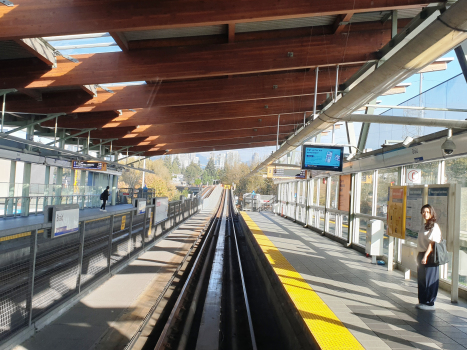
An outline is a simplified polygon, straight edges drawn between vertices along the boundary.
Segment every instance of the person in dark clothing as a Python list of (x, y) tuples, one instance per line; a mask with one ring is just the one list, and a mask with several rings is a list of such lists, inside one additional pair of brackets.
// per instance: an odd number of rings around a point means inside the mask
[(100, 209), (102, 211), (106, 211), (105, 207), (106, 205), (106, 201), (108, 200), (109, 196), (109, 186), (107, 186), (105, 190), (102, 192), (100, 200), (101, 199), (103, 201), (102, 205)]

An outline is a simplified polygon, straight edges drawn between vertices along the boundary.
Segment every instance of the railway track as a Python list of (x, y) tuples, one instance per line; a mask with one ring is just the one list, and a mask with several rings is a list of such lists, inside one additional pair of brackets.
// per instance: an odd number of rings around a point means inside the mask
[(173, 295), (169, 310), (163, 312), (146, 344), (139, 348), (160, 350), (164, 349), (225, 350), (288, 349), (287, 343), (276, 314), (259, 275), (256, 265), (247, 245), (237, 217), (238, 213), (233, 203), (233, 197), (230, 190), (224, 190), (219, 206), (210, 225), (199, 244), (196, 252), (191, 258), (191, 268), (186, 270), (186, 275), (179, 287), (179, 292)]

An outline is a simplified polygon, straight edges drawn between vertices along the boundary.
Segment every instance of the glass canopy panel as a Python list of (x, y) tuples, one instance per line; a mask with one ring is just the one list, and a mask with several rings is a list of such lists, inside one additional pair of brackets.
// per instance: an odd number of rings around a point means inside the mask
[[(464, 76), (460, 74), (398, 105), (400, 106), (411, 107), (443, 108), (460, 109), (467, 109), (467, 87)], [(406, 125), (384, 124), (371, 124), (366, 146), (365, 148), (378, 149), (385, 143), (394, 143), (401, 142), (408, 136), (415, 138), (437, 132), (446, 129), (442, 127), (433, 127)], [(411, 124), (409, 118), (427, 118), (434, 119), (467, 120), (467, 112), (402, 109), (390, 109), (380, 114), (387, 116), (395, 116), (408, 118), (407, 124)]]

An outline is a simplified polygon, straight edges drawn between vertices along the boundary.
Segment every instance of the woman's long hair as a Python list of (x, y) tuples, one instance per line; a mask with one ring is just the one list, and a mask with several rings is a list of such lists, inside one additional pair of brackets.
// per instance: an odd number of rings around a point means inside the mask
[(431, 216), (431, 218), (425, 222), (425, 229), (428, 230), (432, 229), (437, 220), (437, 215), (434, 209), (430, 204), (425, 204), (427, 205), (422, 206), (421, 210), (421, 214), (425, 208), (428, 208), (430, 212)]

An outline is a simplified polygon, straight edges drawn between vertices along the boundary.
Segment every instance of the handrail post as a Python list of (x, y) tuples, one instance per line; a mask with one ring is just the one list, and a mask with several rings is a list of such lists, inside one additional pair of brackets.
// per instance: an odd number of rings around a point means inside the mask
[(129, 258), (131, 256), (132, 246), (132, 230), (133, 222), (134, 212), (133, 209), (130, 213), (129, 231), (128, 248), (128, 254)]
[(9, 199), (7, 196), (5, 199), (4, 211), (4, 215), (3, 217), (4, 219), (7, 218), (8, 211), (7, 213), (8, 207)]
[(145, 247), (145, 240), (146, 236), (147, 224), (148, 210), (150, 209), (146, 208), (144, 215), (143, 229), (142, 236), (142, 247), (143, 251)]
[(114, 225), (114, 215), (111, 215), (110, 220), (110, 227), (108, 245), (108, 256), (107, 260), (108, 270), (109, 274), (111, 271), (111, 264), (112, 246), (113, 233)]
[(34, 289), (35, 271), (36, 267), (37, 247), (37, 239), (38, 241), (37, 233), (37, 229), (31, 230), (30, 244), (29, 267), (29, 278), (28, 285), (29, 295), (28, 295), (26, 308), (28, 311), (28, 326), (31, 326), (32, 322), (33, 304)]
[(81, 293), (81, 287), (82, 271), (84, 252), (85, 232), (85, 221), (83, 220), (81, 225), (80, 232), (79, 240), (80, 240), (79, 250), (78, 265), (78, 271), (77, 282), (78, 294)]

